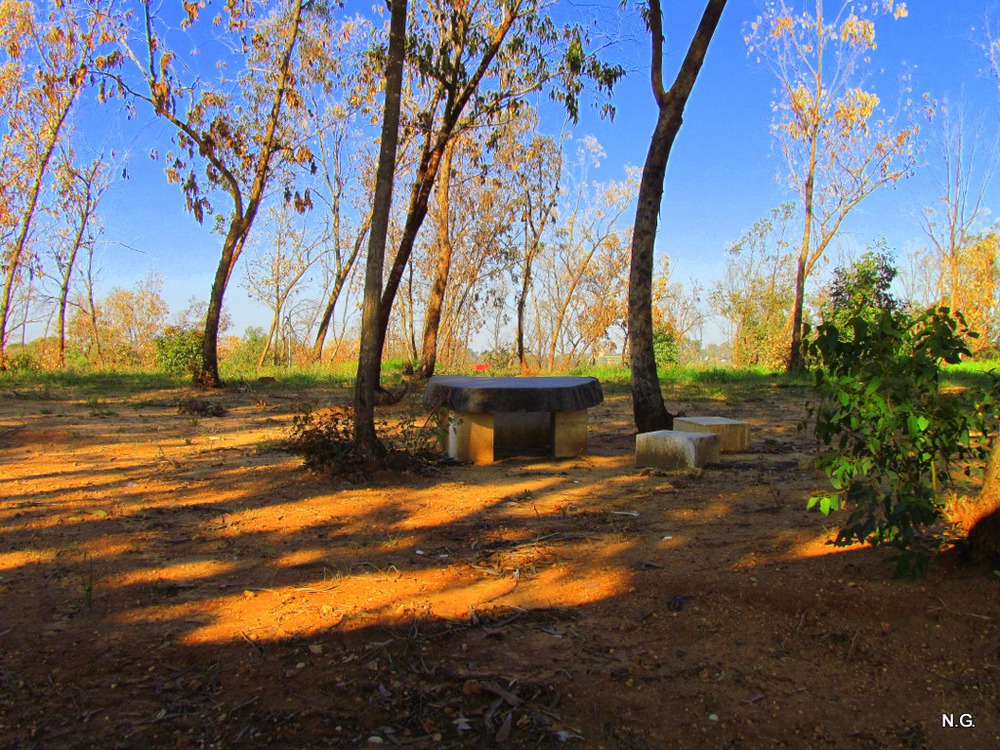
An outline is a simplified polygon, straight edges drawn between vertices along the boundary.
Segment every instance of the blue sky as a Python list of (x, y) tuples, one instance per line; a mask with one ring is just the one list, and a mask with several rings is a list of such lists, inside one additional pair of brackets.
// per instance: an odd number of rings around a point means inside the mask
[[(685, 114), (685, 121), (670, 158), (657, 249), (670, 255), (675, 280), (685, 282), (694, 277), (707, 287), (724, 269), (724, 248), (756, 220), (791, 195), (778, 179), (784, 168), (780, 154), (772, 148), (771, 130), (775, 80), (768, 67), (748, 58), (742, 36), (761, 6), (753, 0), (730, 0)], [(172, 131), (140, 108), (137, 119), (125, 123), (102, 109), (85, 129), (94, 141), (126, 144), (128, 181), (117, 180), (101, 209), (107, 226), (101, 290), (104, 294), (114, 286), (128, 286), (151, 270), (164, 276), (166, 298), (176, 312), (193, 296), (206, 300), (222, 240), (184, 211), (182, 194), (176, 186), (166, 185), (161, 165), (146, 156), (151, 148), (166, 149)], [(910, 0), (909, 17), (895, 22), (885, 17), (877, 25), (878, 49), (873, 58), (872, 82), (884, 101), (896, 100), (901, 74), (911, 75), (914, 94), (963, 102), (973, 113), (983, 113), (991, 127), (997, 122), (998, 86), (984, 74), (983, 27), (991, 3), (980, 0)], [(648, 42), (635, 18), (616, 18), (617, 2), (609, 2), (599, 18), (598, 29), (611, 35), (620, 28), (624, 36), (607, 53), (631, 70), (613, 97), (617, 111), (613, 122), (603, 120), (586, 111), (574, 135), (593, 134), (603, 145), (608, 157), (594, 179), (620, 179), (625, 164), (642, 165), (655, 116), (648, 78)], [(916, 217), (921, 207), (934, 199), (934, 184), (926, 169), (915, 177), (863, 203), (847, 225), (844, 243), (862, 248), (880, 236), (899, 252), (925, 243)], [(702, 2), (665, 2), (668, 81), (679, 63), (703, 8)], [(248, 325), (264, 325), (269, 319), (266, 309), (249, 301), (238, 285), (238, 272), (226, 295), (237, 333)], [(595, 4), (558, 4), (558, 16), (583, 18), (594, 13)], [(549, 119), (553, 133), (561, 123), (554, 114)], [(935, 126), (925, 124), (921, 135), (930, 135)], [(998, 203), (995, 188), (986, 203)], [(368, 5), (349, 3), (347, 8), (365, 9)]]

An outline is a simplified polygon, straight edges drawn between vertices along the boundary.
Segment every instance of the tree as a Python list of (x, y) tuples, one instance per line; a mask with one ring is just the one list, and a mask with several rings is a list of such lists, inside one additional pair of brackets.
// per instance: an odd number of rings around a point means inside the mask
[[(366, 276), (366, 298), (362, 329), (362, 356), (359, 360), (359, 386), (373, 394), (380, 377), (382, 351), (394, 303), (428, 207), (446, 147), (461, 132), (477, 124), (494, 123), (505, 112), (518, 107), (527, 95), (557, 79), (561, 85), (555, 92), (575, 118), (583, 78), (591, 78), (601, 90), (609, 91), (622, 72), (618, 66), (608, 66), (584, 52), (582, 31), (577, 26), (559, 30), (534, 0), (514, 0), (495, 4), (463, 5), (429, 3), (420, 10), (424, 22), (413, 29), (409, 46), (415, 53), (412, 59), (416, 81), (427, 88), (426, 107), (417, 114), (412, 125), (420, 135), (416, 168), (399, 240), (378, 305), (376, 323), (366, 317), (371, 282), (381, 281), (381, 273)], [(364, 398), (356, 401), (355, 421), (372, 420), (372, 425), (356, 426), (357, 449), (364, 454), (377, 453), (373, 406)], [(365, 340), (372, 340), (371, 351), (365, 349)], [(557, 65), (551, 59), (558, 55), (561, 59)]]
[(902, 313), (903, 305), (891, 292), (891, 285), (897, 274), (893, 259), (889, 252), (883, 249), (870, 250), (848, 266), (836, 268), (821, 308), (821, 315), (824, 322), (833, 324), (843, 332), (846, 328), (846, 321), (857, 317), (871, 324), (884, 312), (894, 315)]
[(452, 239), (452, 222), (450, 212), (453, 156), (459, 142), (456, 138), (447, 144), (441, 158), (441, 176), (436, 187), (437, 203), (436, 261), (425, 314), (420, 361), (418, 368), (419, 376), (426, 379), (432, 375), (436, 364), (437, 354), (437, 341), (445, 295), (448, 284), (454, 247)]
[(526, 373), (528, 369), (525, 356), (525, 312), (533, 278), (534, 263), (544, 248), (543, 237), (547, 228), (555, 219), (563, 167), (563, 147), (565, 133), (557, 140), (537, 134), (537, 116), (533, 115), (517, 122), (518, 131), (511, 148), (518, 153), (514, 172), (518, 193), (514, 206), (520, 239), (519, 256), (519, 275), (520, 287), (516, 299), (516, 318), (515, 351), (522, 373)]
[(132, 367), (150, 367), (156, 358), (155, 338), (163, 331), (168, 309), (162, 297), (162, 278), (151, 273), (130, 289), (114, 288), (102, 302), (95, 304), (93, 314), (81, 306), (70, 320), (69, 337), (86, 355), (95, 352), (101, 365)]
[[(252, 4), (227, 3), (224, 22), (221, 16), (215, 20), (238, 40), (246, 67), (233, 87), (224, 73), (216, 86), (199, 79), (185, 81), (184, 77), (195, 65), (180, 65), (180, 52), (168, 45), (167, 35), (148, 1), (143, 3), (143, 53), (137, 53), (128, 44), (105, 63), (105, 68), (119, 65), (123, 55), (132, 61), (146, 90), (117, 74), (116, 84), (131, 97), (147, 102), (155, 114), (174, 126), (177, 152), (166, 156), (168, 181), (182, 185), (188, 209), (199, 223), (212, 209), (209, 193), (220, 190), (232, 203), (229, 215), (215, 217), (224, 239), (213, 282), (205, 322), (202, 369), (196, 378), (204, 387), (222, 386), (218, 368), (218, 337), (225, 291), (248, 238), (267, 189), (280, 168), (311, 164), (311, 150), (295, 136), (287, 111), (302, 109), (303, 101), (297, 90), (297, 50), (310, 0), (293, 0), (280, 6), (270, 17), (256, 18)], [(187, 16), (182, 25), (190, 29), (199, 19), (201, 4), (184, 3)], [(299, 209), (308, 208), (309, 196), (294, 196)], [(204, 169), (204, 182), (200, 182), (193, 165), (200, 162)]]
[(957, 283), (958, 292), (954, 296), (954, 311), (962, 313), (971, 329), (981, 335), (969, 344), (974, 356), (995, 355), (1000, 345), (1000, 233), (993, 229), (969, 238), (966, 248), (962, 251)]
[(308, 116), (313, 132), (312, 143), (319, 179), (311, 181), (309, 188), (316, 210), (322, 217), (323, 249), (320, 264), (323, 274), (323, 301), (318, 312), (311, 356), (314, 361), (321, 362), (327, 337), (337, 309), (342, 302), (367, 241), (372, 219), (371, 197), (375, 178), (375, 138), (358, 137), (360, 132), (366, 134), (365, 121), (373, 118), (374, 87), (367, 85), (363, 74), (365, 53), (357, 48), (371, 40), (371, 29), (351, 18), (337, 25), (326, 19), (317, 19), (311, 27), (306, 40), (310, 48), (309, 58), (315, 62), (307, 68), (308, 94)]
[[(992, 449), (986, 470), (983, 487), (977, 501), (984, 513), (969, 531), (969, 542), (973, 556), (982, 559), (989, 559), (996, 567), (1000, 560), (1000, 441), (994, 437)], [(988, 58), (994, 78), (1000, 83), (1000, 41), (988, 37), (986, 48)]]
[(710, 304), (716, 313), (730, 324), (729, 337), (735, 367), (761, 366), (770, 369), (786, 367), (789, 341), (788, 321), (794, 298), (795, 262), (788, 239), (789, 225), (794, 217), (794, 205), (787, 203), (772, 210), (769, 216), (754, 223), (738, 240), (726, 248), (727, 259), (725, 273), (713, 286), (710, 296)]
[(61, 368), (65, 366), (66, 324), (71, 283), (79, 254), (83, 250), (92, 253), (96, 239), (93, 227), (97, 207), (108, 186), (107, 165), (101, 155), (82, 168), (73, 164), (72, 153), (64, 153), (59, 171), (59, 192), (61, 200), (60, 213), (66, 216), (69, 222), (66, 233), (56, 249), (56, 261), (59, 274), (59, 286), (57, 298), (57, 332), (58, 342), (57, 365)]
[(672, 331), (677, 340), (678, 359), (680, 355), (680, 345), (686, 342), (692, 342), (693, 335), (702, 328), (706, 317), (702, 300), (703, 289), (700, 284), (692, 281), (689, 286), (671, 280), (669, 256), (662, 256), (654, 274), (652, 289), (653, 300), (654, 338), (658, 327)]
[(404, 65), (406, 52), (407, 0), (390, 0), (390, 21), (388, 46), (385, 63), (385, 93), (380, 148), (372, 209), (372, 218), (367, 255), (360, 345), (354, 404), (354, 450), (362, 457), (375, 459), (386, 452), (378, 439), (374, 422), (375, 396), (379, 381), (384, 332), (381, 328), (380, 309), (382, 290), (382, 275), (392, 202), (396, 153), (398, 142)]
[(635, 198), (639, 170), (626, 166), (624, 180), (588, 181), (590, 167), (599, 165), (604, 156), (603, 147), (591, 136), (581, 139), (577, 170), (560, 199), (558, 223), (554, 224), (547, 241), (550, 248), (545, 264), (546, 278), (540, 295), (544, 301), (544, 314), (549, 321), (547, 361), (549, 370), (555, 369), (557, 350), (572, 358), (580, 347), (592, 348), (606, 336), (609, 328), (624, 317), (625, 286), (608, 286), (627, 262), (627, 245), (630, 228), (622, 220), (629, 212)]
[[(365, 208), (359, 206), (364, 199), (359, 195), (355, 204), (358, 215), (358, 221), (352, 221), (344, 199), (348, 184), (341, 151), (348, 139), (349, 132), (346, 127), (336, 129), (331, 138), (334, 142), (331, 150), (327, 151), (325, 135), (318, 133), (320, 152), (319, 162), (328, 191), (325, 197), (328, 211), (326, 233), (328, 249), (321, 257), (328, 272), (329, 283), (324, 286), (326, 301), (318, 323), (312, 351), (312, 359), (317, 362), (322, 361), (324, 345), (337, 308), (356, 268), (362, 249), (367, 241), (372, 219), (371, 207)], [(362, 179), (354, 179), (354, 184), (360, 184)]]
[(932, 168), (938, 187), (939, 194), (933, 206), (925, 206), (921, 213), (921, 224), (937, 257), (939, 272), (939, 304), (958, 309), (958, 299), (962, 292), (961, 277), (965, 251), (971, 247), (975, 226), (988, 212), (984, 199), (996, 169), (998, 152), (996, 139), (984, 138), (980, 122), (969, 124), (963, 111), (953, 109), (945, 102), (938, 109), (940, 128), (938, 151), (939, 160)]
[(709, 0), (674, 82), (669, 89), (664, 88), (663, 69), (664, 36), (660, 0), (650, 0), (645, 12), (651, 38), (652, 56), (650, 71), (653, 94), (658, 110), (657, 120), (645, 161), (640, 184), (632, 239), (629, 290), (629, 337), (634, 420), (639, 432), (672, 428), (673, 416), (666, 410), (660, 388), (653, 346), (652, 284), (655, 240), (668, 160), (675, 139), (682, 123), (683, 113), (727, 0)]
[(50, 168), (69, 127), (70, 114), (88, 80), (95, 51), (107, 30), (107, 14), (91, 8), (78, 9), (71, 3), (57, 4), (42, 18), (27, 0), (11, 0), (4, 4), (0, 20), (0, 42), (8, 54), (8, 62), (0, 79), (0, 103), (3, 109), (2, 142), (0, 149), (0, 246), (3, 280), (0, 292), (0, 364), (2, 368), (15, 287), (23, 271), (31, 260), (29, 246)]
[(487, 311), (503, 303), (502, 276), (510, 267), (509, 238), (514, 212), (510, 177), (512, 166), (502, 145), (503, 133), (497, 140), (489, 128), (469, 131), (446, 149), (436, 189), (435, 209), (430, 217), (435, 233), (417, 267), (416, 275), (432, 279), (426, 291), (427, 302), (423, 318), (423, 332), (418, 373), (424, 377), (432, 376), (440, 352), (465, 351), (464, 343), (476, 329), (484, 325)]
[(945, 490), (953, 483), (956, 469), (963, 463), (978, 462), (986, 456), (981, 435), (988, 434), (996, 419), (996, 393), (943, 394), (941, 386), (942, 364), (955, 364), (970, 353), (966, 345), (970, 333), (960, 316), (953, 317), (944, 306), (913, 315), (865, 305), (865, 295), (854, 295), (854, 307), (836, 324), (824, 321), (807, 341), (808, 351), (814, 367), (818, 403), (811, 407), (821, 448), (819, 463), (829, 478), (831, 490), (810, 498), (808, 507), (817, 506), (825, 514), (846, 506), (849, 511), (833, 543), (839, 545), (858, 543), (891, 544), (898, 549), (896, 574), (921, 574), (926, 567), (930, 526), (940, 519)]
[(303, 278), (313, 265), (324, 253), (319, 248), (322, 238), (310, 237), (303, 225), (296, 226), (294, 212), (286, 203), (272, 206), (268, 212), (264, 248), (257, 249), (255, 260), (245, 266), (243, 284), (252, 297), (260, 301), (272, 311), (272, 320), (256, 367), (262, 367), (272, 347), (277, 344), (277, 337), (283, 316), (288, 316), (288, 305)]
[(753, 22), (746, 40), (749, 50), (767, 61), (779, 82), (778, 118), (773, 131), (787, 162), (789, 182), (798, 194), (803, 224), (797, 259), (794, 301), (790, 318), (789, 372), (804, 368), (801, 343), (806, 280), (848, 216), (866, 198), (879, 188), (893, 183), (908, 175), (914, 166), (916, 125), (897, 129), (898, 116), (879, 113), (880, 97), (863, 87), (863, 70), (876, 46), (874, 16), (883, 11), (898, 18), (906, 16), (905, 4), (884, 0), (865, 7), (846, 2), (831, 22), (824, 14), (823, 0), (815, 0), (814, 12), (794, 13), (785, 0), (778, 0)]
[(980, 515), (968, 531), (968, 539), (971, 555), (974, 559), (991, 563), (996, 571), (1000, 565), (1000, 440), (994, 438), (991, 452), (987, 464), (983, 486), (977, 499)]

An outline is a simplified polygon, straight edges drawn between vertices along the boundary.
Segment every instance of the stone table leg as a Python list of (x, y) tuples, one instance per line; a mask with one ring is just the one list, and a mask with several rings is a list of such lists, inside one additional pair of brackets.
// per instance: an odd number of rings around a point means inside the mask
[(587, 434), (588, 422), (587, 409), (578, 411), (572, 411), (554, 412), (552, 416), (553, 430), (553, 448), (555, 458), (579, 456), (587, 451)]
[(448, 456), (460, 461), (470, 461), (476, 464), (491, 464), (494, 460), (494, 416), (490, 413), (453, 412), (449, 418), (448, 439)]

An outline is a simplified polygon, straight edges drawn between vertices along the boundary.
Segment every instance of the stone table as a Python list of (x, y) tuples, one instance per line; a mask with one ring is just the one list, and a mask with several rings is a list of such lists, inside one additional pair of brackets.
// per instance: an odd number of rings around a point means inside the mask
[(603, 394), (599, 381), (591, 377), (491, 377), (435, 376), (428, 381), (423, 398), (424, 405), (442, 410), (446, 415), (442, 437), (449, 455), (458, 460), (482, 464), (491, 464), (498, 455), (541, 451), (556, 457), (578, 456), (587, 450), (587, 409), (603, 402)]

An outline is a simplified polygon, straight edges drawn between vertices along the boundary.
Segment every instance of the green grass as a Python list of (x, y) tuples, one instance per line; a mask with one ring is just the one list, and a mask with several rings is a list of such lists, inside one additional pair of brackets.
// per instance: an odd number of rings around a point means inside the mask
[[(38, 398), (62, 398), (68, 393), (91, 401), (97, 397), (126, 396), (147, 391), (191, 387), (190, 376), (138, 370), (88, 371), (70, 369), (62, 371), (16, 371), (0, 372), (0, 398), (28, 395)], [(792, 375), (755, 368), (741, 369), (723, 368), (677, 367), (660, 370), (660, 382), (667, 399), (672, 401), (703, 400), (753, 401), (763, 398), (775, 389), (809, 389), (813, 383), (810, 373)], [(241, 382), (256, 383), (259, 377), (274, 377), (277, 382), (260, 385), (269, 389), (349, 389), (353, 387), (357, 364), (352, 361), (333, 365), (313, 365), (289, 368), (271, 367), (250, 371), (222, 368), (223, 379), (232, 386)], [(1000, 361), (969, 362), (945, 368), (944, 383), (945, 387), (990, 388), (993, 371), (1000, 375)], [(627, 395), (630, 391), (630, 373), (627, 368), (612, 366), (576, 367), (562, 374), (597, 377), (607, 396)], [(383, 383), (395, 388), (402, 376), (402, 362), (389, 360), (383, 367)], [(515, 374), (491, 370), (490, 375)], [(442, 368), (442, 372), (462, 372), (449, 368)]]
[(968, 361), (955, 365), (947, 365), (944, 369), (944, 376), (943, 381), (945, 386), (971, 388), (976, 388), (984, 390), (991, 388), (995, 377), (1000, 377), (1000, 361)]
[(62, 370), (58, 371), (16, 371), (0, 372), (0, 395), (16, 395), (2, 394), (4, 390), (23, 392), (27, 391), (38, 397), (58, 397), (58, 392), (69, 391), (85, 396), (98, 394), (103, 395), (111, 393), (124, 394), (160, 389), (183, 387), (190, 384), (190, 378), (186, 376), (174, 376), (159, 372), (131, 370), (102, 371)]

